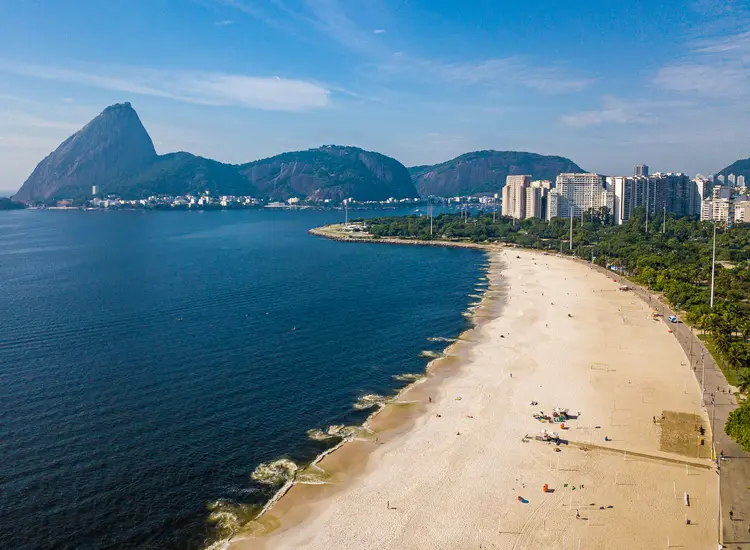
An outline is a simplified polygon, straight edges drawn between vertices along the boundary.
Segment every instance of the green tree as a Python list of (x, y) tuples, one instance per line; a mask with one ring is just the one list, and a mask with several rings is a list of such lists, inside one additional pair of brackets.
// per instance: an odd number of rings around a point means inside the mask
[(750, 451), (750, 402), (746, 401), (729, 414), (725, 427), (725, 433), (737, 442), (745, 451)]

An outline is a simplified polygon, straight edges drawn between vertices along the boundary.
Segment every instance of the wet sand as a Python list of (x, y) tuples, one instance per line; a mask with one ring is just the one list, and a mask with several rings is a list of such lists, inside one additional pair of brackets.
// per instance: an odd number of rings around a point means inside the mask
[[(429, 377), (411, 388), (371, 420), (374, 437), (346, 443), (319, 463), (328, 483), (317, 485), (296, 484), (258, 520), (233, 537), (231, 549), (274, 548), (579, 548), (619, 548), (655, 548), (669, 545), (700, 549), (715, 547), (717, 534), (718, 480), (709, 460), (710, 430), (701, 445), (699, 425), (711, 429), (700, 402), (700, 391), (680, 347), (663, 323), (653, 322), (646, 304), (602, 274), (569, 259), (512, 249), (491, 253), (490, 286), (482, 306), (476, 312), (477, 327), (449, 348), (450, 357), (432, 362)], [(566, 425), (540, 423), (531, 416), (539, 409), (548, 413), (559, 406), (581, 415)], [(532, 440), (544, 428), (555, 431), (571, 444), (556, 446)], [(684, 494), (688, 492), (691, 506), (685, 506)]]

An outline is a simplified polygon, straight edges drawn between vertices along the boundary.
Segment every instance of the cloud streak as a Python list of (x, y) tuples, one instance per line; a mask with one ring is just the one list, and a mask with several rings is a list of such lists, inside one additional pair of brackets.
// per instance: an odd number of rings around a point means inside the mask
[(561, 69), (542, 66), (534, 66), (521, 57), (496, 58), (474, 62), (451, 62), (410, 57), (403, 54), (395, 54), (390, 61), (378, 66), (379, 71), (385, 74), (404, 74), (424, 78), (437, 78), (443, 81), (464, 86), (476, 86), (481, 85), (497, 87), (509, 84), (518, 85), (547, 94), (561, 94), (581, 91), (590, 86), (595, 80), (589, 78), (569, 76), (568, 72)]
[(261, 77), (215, 72), (187, 71), (170, 71), (136, 68), (103, 69), (95, 72), (40, 65), (0, 61), (0, 72), (44, 79), (84, 86), (212, 106), (233, 106), (267, 110), (290, 111), (302, 111), (325, 107), (331, 104), (330, 90), (317, 84), (301, 80), (272, 77)]
[(664, 66), (658, 71), (653, 81), (656, 86), (664, 90), (685, 93), (691, 93), (710, 98), (733, 100), (750, 98), (750, 31), (747, 30), (750, 25), (750, 11), (742, 3), (729, 0), (704, 0), (695, 5), (696, 9), (706, 14), (708, 18), (705, 24), (695, 36), (686, 43), (686, 51), (682, 58)]
[[(645, 125), (657, 124), (660, 120), (660, 116), (670, 109), (683, 109), (691, 107), (693, 103), (686, 101), (629, 100), (622, 99), (614, 96), (605, 96), (602, 100), (602, 108), (598, 109), (581, 111), (560, 116), (559, 120), (563, 125), (576, 128), (581, 128), (611, 124), (626, 125), (632, 124)], [(658, 111), (659, 115), (653, 114)]]

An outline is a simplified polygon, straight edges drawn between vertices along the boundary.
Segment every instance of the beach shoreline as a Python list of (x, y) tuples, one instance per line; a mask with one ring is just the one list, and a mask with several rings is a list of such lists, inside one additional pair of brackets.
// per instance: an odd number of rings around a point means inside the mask
[[(360, 427), (365, 432), (342, 440), (317, 456), (309, 465), (302, 469), (298, 473), (320, 470), (329, 472), (341, 471), (342, 479), (329, 479), (325, 484), (307, 483), (298, 479), (289, 479), (263, 507), (257, 517), (244, 526), (227, 540), (221, 540), (209, 546), (211, 550), (222, 548), (234, 548), (243, 541), (252, 540), (255, 548), (263, 548), (263, 536), (273, 533), (280, 525), (275, 518), (268, 517), (281, 503), (287, 516), (285, 526), (299, 524), (307, 517), (305, 511), (310, 504), (327, 498), (336, 493), (348, 478), (354, 478), (365, 471), (372, 452), (396, 436), (412, 429), (418, 416), (425, 413), (424, 407), (412, 406), (424, 399), (426, 395), (435, 392), (446, 378), (450, 377), (467, 357), (473, 343), (472, 339), (482, 324), (498, 314), (502, 306), (503, 284), (490, 285), (487, 275), (493, 268), (488, 253), (488, 268), (475, 284), (475, 292), (482, 297), (465, 312), (473, 325), (459, 334), (448, 343), (441, 354), (428, 362), (423, 373), (389, 397), (370, 414)], [(491, 252), (486, 246), (435, 241), (429, 245), (468, 248)], [(311, 234), (337, 240), (329, 235), (310, 230)], [(297, 492), (310, 494), (289, 496), (289, 492), (296, 488)], [(375, 240), (383, 244), (398, 244), (394, 242)], [(354, 242), (370, 242), (360, 240)]]
[[(375, 441), (350, 441), (338, 446), (318, 462), (318, 467), (328, 473), (328, 483), (321, 485), (295, 485), (289, 488), (284, 497), (278, 499), (259, 520), (250, 524), (234, 536), (229, 547), (238, 549), (287, 547), (299, 545), (301, 540), (310, 542), (302, 546), (321, 547), (333, 545), (376, 547), (384, 543), (379, 534), (360, 539), (336, 538), (331, 534), (337, 532), (335, 516), (331, 516), (333, 509), (341, 506), (343, 501), (348, 501), (351, 508), (353, 493), (364, 490), (362, 484), (372, 485), (382, 469), (379, 465), (387, 455), (400, 454), (402, 463), (409, 456), (414, 457), (407, 447), (415, 441), (423, 439), (427, 424), (434, 432), (436, 419), (432, 413), (435, 409), (445, 407), (449, 410), (465, 402), (460, 398), (452, 403), (446, 395), (457, 383), (470, 381), (476, 384), (478, 378), (487, 376), (487, 372), (475, 368), (478, 363), (483, 363), (487, 351), (513, 353), (514, 349), (507, 346), (503, 339), (510, 338), (511, 334), (498, 334), (499, 325), (508, 325), (508, 317), (514, 314), (511, 305), (528, 292), (519, 281), (519, 274), (512, 269), (506, 270), (512, 282), (506, 284), (504, 264), (522, 263), (537, 276), (543, 275), (536, 260), (556, 263), (556, 269), (566, 273), (574, 265), (578, 265), (576, 277), (586, 279), (590, 273), (592, 279), (601, 278), (596, 283), (613, 285), (600, 274), (595, 274), (586, 266), (544, 254), (506, 248), (504, 253), (490, 250), (491, 268), (488, 274), (488, 285), (480, 306), (474, 313), (476, 326), (464, 335), (464, 339), (454, 343), (447, 349), (445, 358), (431, 362), (427, 379), (408, 386), (401, 391), (395, 403), (388, 405), (367, 420), (376, 436)], [(713, 488), (711, 481), (712, 472), (705, 469), (708, 462), (707, 457), (694, 459), (688, 456), (676, 459), (676, 464), (671, 464), (667, 461), (658, 462), (659, 457), (674, 458), (674, 454), (654, 447), (655, 442), (651, 433), (648, 446), (639, 443), (641, 425), (623, 430), (623, 441), (627, 441), (626, 450), (630, 450), (633, 460), (628, 463), (629, 468), (671, 471), (669, 470), (683, 467), (689, 472), (691, 463), (700, 468), (693, 468), (697, 473), (695, 477), (708, 476), (702, 483)], [(590, 427), (578, 433), (578, 443), (592, 448), (585, 452), (588, 469), (606, 468), (609, 461), (620, 460), (620, 450), (596, 449), (603, 446), (616, 446), (605, 443), (594, 445), (594, 429)], [(508, 377), (491, 376), (483, 381), (494, 386), (499, 399), (511, 390), (512, 372), (508, 372)], [(617, 422), (628, 424), (627, 420), (615, 420), (615, 416), (624, 419), (631, 413), (620, 413), (615, 405), (610, 412), (609, 423), (602, 414), (601, 424), (614, 435), (618, 433)], [(697, 397), (683, 392), (689, 398), (681, 400), (673, 395), (672, 401), (687, 410), (697, 418), (702, 417)], [(380, 519), (374, 520), (372, 510), (362, 510), (352, 519), (359, 527), (358, 531), (369, 531), (371, 523), (379, 523)], [(507, 426), (514, 437), (528, 433), (528, 422), (511, 415)], [(523, 355), (505, 358), (504, 367), (516, 369), (514, 365), (523, 364)], [(702, 512), (704, 524), (713, 521), (714, 511), (708, 504)], [(499, 534), (485, 539), (499, 545), (508, 536)], [(417, 491), (420, 484), (424, 486), (427, 481), (416, 474), (413, 488)], [(620, 392), (621, 388), (610, 388), (606, 381), (596, 390)], [(466, 400), (482, 401), (483, 395), (473, 395), (467, 390)], [(506, 446), (511, 445), (511, 433), (500, 437)], [(373, 492), (378, 485), (373, 485), (365, 493), (371, 501)], [(394, 493), (394, 503), (399, 499), (397, 489), (385, 483)], [(680, 356), (672, 345), (671, 361)], [(519, 538), (528, 537), (526, 522)], [(468, 461), (482, 459), (478, 457), (464, 456), (461, 460)], [(518, 469), (528, 469), (523, 460), (518, 462)], [(513, 485), (519, 483), (517, 478), (507, 480), (508, 484)], [(542, 475), (532, 467), (529, 476)], [(591, 379), (601, 373), (584, 372)], [(662, 338), (660, 344), (669, 348), (669, 341)], [(391, 501), (386, 498), (386, 511), (391, 509)], [(545, 372), (540, 380), (548, 380), (550, 372)], [(448, 452), (462, 454), (459, 450), (449, 447)], [(471, 370), (480, 375), (471, 381)], [(708, 502), (712, 497), (707, 493), (701, 497)], [(464, 540), (466, 533), (455, 539), (457, 543)], [(511, 510), (515, 507), (510, 501), (504, 504)], [(422, 542), (409, 546), (429, 547)], [(545, 544), (550, 537), (550, 533), (544, 533)], [(534, 311), (537, 316), (543, 314), (540, 303), (540, 311)], [(486, 250), (490, 247), (479, 245), (475, 247)], [(473, 419), (475, 415), (469, 414), (463, 417)], [(623, 472), (623, 476), (640, 474)], [(580, 291), (586, 288), (586, 284), (576, 289)], [(551, 297), (555, 288), (548, 288)], [(515, 452), (513, 460), (517, 460), (519, 453)], [(637, 458), (639, 454), (652, 458)], [(632, 380), (628, 379), (626, 388), (630, 386)], [(592, 395), (589, 399), (596, 401), (596, 395)], [(585, 376), (578, 383), (585, 384)], [(480, 468), (486, 468), (487, 464), (480, 464)], [(624, 295), (613, 294), (618, 299)], [(653, 395), (653, 389), (648, 390), (649, 395)], [(565, 460), (577, 461), (566, 456)], [(573, 454), (563, 450), (567, 456)], [(536, 462), (543, 464), (537, 456)], [(559, 295), (556, 300), (564, 300)], [(648, 331), (653, 332), (653, 324)], [(549, 465), (542, 469), (550, 470)], [(436, 413), (438, 419), (443, 415)], [(461, 436), (460, 428), (456, 433)], [(538, 539), (534, 544), (543, 542)], [(489, 365), (483, 364), (484, 370)], [(475, 484), (473, 477), (470, 484)], [(413, 511), (420, 518), (420, 513)], [(600, 409), (603, 404), (597, 403)], [(459, 543), (457, 547), (465, 547)], [(687, 391), (687, 381), (684, 387)]]

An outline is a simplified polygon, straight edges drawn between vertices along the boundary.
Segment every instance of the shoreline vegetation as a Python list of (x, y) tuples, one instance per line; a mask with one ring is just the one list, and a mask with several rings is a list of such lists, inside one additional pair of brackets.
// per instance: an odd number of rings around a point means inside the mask
[[(612, 537), (637, 545), (662, 540), (661, 525), (670, 525), (672, 540), (708, 547), (717, 537), (717, 482), (708, 445), (695, 451), (693, 429), (710, 430), (710, 422), (696, 391), (682, 391), (695, 376), (679, 359), (685, 355), (666, 331), (654, 330), (646, 305), (581, 263), (570, 263), (553, 255), (495, 245), (430, 241), (428, 245), (469, 247), (487, 251), (490, 264), (482, 301), (473, 314), (474, 326), (428, 365), (426, 378), (406, 388), (367, 420), (373, 437), (344, 441), (315, 465), (327, 477), (324, 485), (291, 484), (264, 514), (237, 530), (228, 542), (231, 549), (307, 547), (320, 548), (399, 547), (434, 547), (440, 541), (458, 549), (486, 542), (506, 547), (516, 538), (525, 547), (556, 547), (581, 537), (601, 546)], [(579, 406), (559, 448), (534, 441), (539, 426), (526, 399), (537, 396), (536, 406), (549, 410), (561, 404)], [(398, 238), (345, 237), (340, 227), (312, 229), (311, 234), (344, 241), (415, 245), (428, 243)], [(672, 495), (672, 479), (681, 472), (680, 487), (699, 503), (689, 510), (694, 522), (705, 526), (698, 533), (685, 526), (682, 502)], [(670, 493), (666, 502), (649, 502), (645, 510), (628, 495), (637, 484), (646, 496)], [(633, 332), (633, 337), (618, 343), (610, 325), (611, 314), (622, 315), (622, 331)], [(662, 369), (652, 369), (642, 358), (644, 347)], [(636, 519), (641, 527), (632, 535), (622, 530)], [(608, 529), (578, 531), (590, 521)], [(514, 411), (528, 409), (529, 418), (522, 421)], [(569, 344), (571, 352), (559, 355), (561, 342)], [(660, 388), (658, 403), (653, 405), (656, 387)]]

